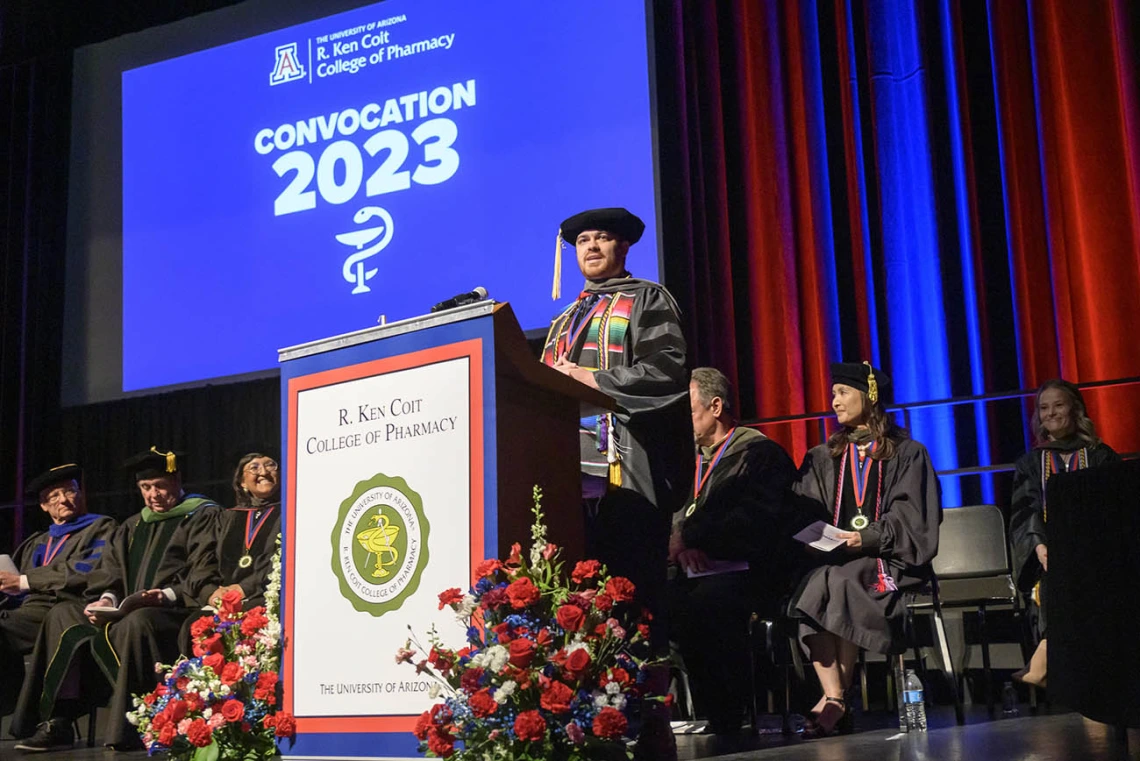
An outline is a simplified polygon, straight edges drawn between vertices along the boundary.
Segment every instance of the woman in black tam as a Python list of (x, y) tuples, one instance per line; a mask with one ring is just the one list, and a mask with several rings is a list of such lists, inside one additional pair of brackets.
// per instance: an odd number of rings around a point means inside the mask
[(859, 648), (890, 655), (904, 652), (902, 592), (920, 586), (929, 576), (928, 565), (937, 553), (941, 508), (939, 484), (925, 446), (913, 440), (886, 412), (883, 405), (889, 394), (889, 378), (868, 363), (832, 363), (832, 405), (840, 427), (827, 442), (808, 451), (794, 490), (806, 508), (823, 511), (826, 520), (840, 529), (846, 544), (828, 553), (817, 553), (817, 566), (807, 573), (793, 598), (792, 608), (801, 616), (800, 639), (808, 652), (824, 692), (812, 712), (813, 734), (830, 734), (847, 714), (844, 695), (851, 685)]
[(1047, 510), (1044, 486), (1053, 474), (1098, 466), (1120, 460), (1119, 456), (1096, 435), (1094, 424), (1087, 415), (1083, 396), (1074, 384), (1057, 379), (1044, 382), (1036, 393), (1032, 426), (1035, 442), (1034, 448), (1022, 455), (1015, 463), (1010, 521), (1014, 568), (1018, 587), (1038, 604), (1037, 627), (1041, 640), (1028, 666), (1014, 675), (1017, 679), (1042, 687), (1046, 686), (1046, 656), (1044, 591), (1048, 567), (1046, 531)]

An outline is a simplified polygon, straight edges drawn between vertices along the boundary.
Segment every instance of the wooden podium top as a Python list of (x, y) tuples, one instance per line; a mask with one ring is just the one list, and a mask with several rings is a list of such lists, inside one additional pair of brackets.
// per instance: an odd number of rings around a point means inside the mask
[(615, 409), (615, 402), (611, 397), (541, 363), (530, 351), (523, 333), (509, 304), (486, 300), (436, 313), (371, 327), (278, 350), (279, 363), (454, 323), (490, 316), (494, 318), (496, 361), (500, 373), (510, 373), (531, 385), (579, 400), (582, 416), (588, 416)]

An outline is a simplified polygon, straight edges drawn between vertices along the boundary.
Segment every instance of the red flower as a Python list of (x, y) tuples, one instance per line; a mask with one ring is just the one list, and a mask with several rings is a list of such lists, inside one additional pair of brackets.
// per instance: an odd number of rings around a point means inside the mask
[(460, 688), (469, 694), (473, 693), (479, 689), (482, 678), (485, 672), (484, 669), (477, 667), (471, 667), (462, 673), (460, 680)]
[(575, 583), (580, 584), (587, 579), (595, 578), (599, 574), (601, 567), (601, 563), (596, 560), (577, 561), (571, 575), (571, 580)]
[(158, 733), (157, 739), (159, 743), (168, 747), (173, 744), (174, 741), (177, 736), (177, 728), (173, 725), (166, 725)]
[(189, 679), (186, 677), (179, 677), (176, 681), (175, 687), (176, 691), (181, 692), (185, 691), (189, 683)]
[[(426, 741), (428, 734), (434, 726), (431, 711), (424, 711), (417, 719), (413, 731), (414, 736), (421, 741)], [(267, 727), (273, 726), (269, 722), (272, 717), (267, 716), (264, 722)]]
[(203, 616), (198, 619), (192, 624), (190, 632), (193, 639), (196, 640), (213, 628), (214, 622), (212, 614), (207, 616)]
[(272, 671), (266, 671), (260, 673), (254, 688), (254, 695), (255, 699), (266, 701), (270, 698), (274, 697), (275, 688), (277, 680), (277, 673)]
[(239, 589), (231, 589), (223, 595), (221, 607), (219, 614), (221, 618), (231, 618), (241, 612), (244, 595)]
[(434, 730), (428, 735), (427, 742), (429, 751), (441, 758), (448, 758), (454, 754), (454, 738), (449, 734), (438, 730)]
[(252, 610), (246, 613), (241, 625), (241, 630), (244, 635), (248, 636), (252, 636), (259, 631), (269, 623), (268, 618), (263, 613), (263, 608), (259, 607)]
[(450, 588), (439, 594), (438, 598), (439, 602), (438, 609), (441, 610), (446, 606), (451, 605), (453, 606), (463, 600), (463, 592), (458, 588)]
[(506, 588), (500, 587), (496, 587), (483, 594), (480, 600), (481, 607), (487, 610), (495, 610), (508, 602), (508, 600)]
[(611, 597), (615, 602), (627, 602), (633, 600), (636, 587), (628, 578), (618, 576), (609, 579), (605, 585), (605, 593)]
[(610, 739), (622, 737), (628, 726), (628, 722), (625, 716), (615, 708), (607, 706), (601, 709), (594, 719), (592, 726), (593, 733), (600, 738)]
[(193, 713), (201, 710), (204, 706), (204, 702), (198, 694), (194, 693), (186, 694), (185, 700), (188, 712)]
[(164, 711), (156, 714), (151, 721), (151, 730), (160, 730), (171, 724), (170, 716)]
[(525, 741), (541, 741), (546, 735), (546, 722), (537, 710), (531, 710), (520, 713), (514, 721), (514, 729), (519, 739)]
[(189, 741), (196, 747), (204, 747), (208, 745), (212, 742), (212, 731), (204, 720), (200, 718), (194, 720), (187, 729), (186, 735)]
[(144, 702), (148, 705), (153, 705), (157, 698), (155, 694), (151, 693), (143, 697)]
[(573, 679), (579, 679), (583, 677), (591, 662), (591, 657), (587, 649), (583, 647), (574, 650), (570, 652), (563, 666), (564, 672)]
[(505, 564), (506, 565), (510, 565), (517, 566), (521, 564), (521, 545), (517, 542), (512, 544), (509, 556)]
[(241, 721), (244, 717), (245, 707), (241, 700), (233, 699), (225, 702), (222, 707), (221, 712), (223, 717), (226, 721), (231, 723)]
[(522, 577), (511, 583), (506, 589), (507, 595), (513, 608), (518, 609), (524, 608), (538, 601), (541, 595), (538, 589), (529, 577)]
[(648, 639), (650, 635), (650, 626), (646, 623), (640, 623), (637, 625), (637, 629), (640, 635), (645, 638)]
[(452, 655), (433, 646), (428, 657), (428, 661), (446, 677), (454, 665), (454, 660)]
[(188, 708), (187, 703), (183, 700), (176, 699), (169, 702), (164, 710), (172, 722), (177, 723), (187, 716)]
[(240, 663), (231, 662), (225, 664), (219, 677), (224, 685), (231, 686), (241, 680), (244, 675), (244, 670)]
[(473, 694), (468, 700), (468, 704), (476, 718), (484, 718), (494, 713), (498, 706), (497, 703), (490, 693), (489, 689), (484, 688)]
[(296, 722), (294, 717), (288, 712), (281, 712), (275, 715), (275, 720), (274, 727), (276, 737), (289, 738), (293, 737), (296, 732)]
[(542, 556), (544, 559), (549, 561), (558, 551), (559, 548), (554, 544), (548, 542), (542, 551)]
[(193, 648), (194, 655), (199, 656), (203, 656), (210, 653), (222, 653), (224, 645), (221, 634), (215, 633), (194, 643)]
[(570, 711), (570, 705), (575, 693), (566, 685), (559, 681), (553, 681), (542, 693), (540, 700), (541, 707), (555, 714), (562, 714)]
[(537, 645), (544, 648), (549, 646), (553, 641), (553, 637), (548, 629), (544, 628), (536, 635), (535, 640)]
[(600, 611), (607, 612), (612, 608), (614, 601), (612, 597), (608, 594), (603, 593), (597, 595), (594, 599), (594, 606)]
[(212, 653), (203, 657), (202, 662), (203, 666), (209, 667), (214, 671), (215, 675), (220, 675), (222, 668), (225, 663), (225, 659), (223, 655), (219, 653)]
[(558, 608), (556, 614), (556, 619), (558, 623), (565, 631), (570, 632), (578, 631), (582, 626), (585, 620), (585, 613), (580, 607), (573, 605), (563, 605)]
[(512, 638), (510, 632), (511, 627), (509, 623), (503, 622), (492, 627), (492, 632), (494, 632), (500, 644), (505, 644), (511, 641)]
[(486, 559), (479, 564), (475, 570), (475, 577), (478, 579), (491, 576), (502, 568), (502, 563), (497, 559)]
[(536, 647), (534, 643), (528, 639), (520, 638), (511, 641), (508, 646), (510, 655), (509, 660), (510, 664), (518, 668), (527, 668), (534, 658), (536, 651)]
[(628, 685), (631, 681), (631, 677), (625, 669), (619, 667), (615, 667), (607, 670), (599, 679), (599, 687), (604, 688), (609, 682), (615, 682), (624, 687)]

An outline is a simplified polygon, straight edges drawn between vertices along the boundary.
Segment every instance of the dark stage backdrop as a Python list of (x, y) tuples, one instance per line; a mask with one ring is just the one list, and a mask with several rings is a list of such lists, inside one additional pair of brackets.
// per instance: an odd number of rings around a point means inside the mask
[[(769, 417), (827, 409), (827, 362), (870, 358), (894, 377), (897, 400), (908, 402), (1031, 387), (1057, 374), (1081, 382), (1140, 375), (1140, 307), (1140, 104), (1135, 65), (1139, 9), (1127, 0), (1064, 3), (1016, 0), (952, 3), (891, 0), (659, 0), (655, 5), (666, 281), (686, 309), (694, 363), (717, 365), (736, 379), (745, 417)], [(70, 457), (89, 465), (94, 493), (128, 487), (111, 468), (126, 453), (155, 444), (189, 450), (193, 481), (227, 481), (233, 455), (245, 441), (276, 443), (279, 415), (273, 381), (219, 386), (60, 412), (58, 386), (68, 360), (60, 351), (70, 51), (73, 47), (223, 5), (228, 2), (88, 2), (80, 19), (65, 1), (17, 0), (0, 5), (0, 503), (17, 502), (23, 475)], [(1016, 402), (931, 409), (911, 416), (912, 427), (942, 469), (1010, 460), (1028, 444), (1025, 406)], [(1107, 441), (1123, 452), (1140, 449), (1140, 395), (1135, 387), (1089, 393), (1092, 411)], [(947, 505), (1009, 498), (989, 480), (944, 478)], [(770, 428), (798, 459), (815, 439), (815, 426), (798, 424)], [(122, 516), (137, 505), (125, 492), (96, 506)]]

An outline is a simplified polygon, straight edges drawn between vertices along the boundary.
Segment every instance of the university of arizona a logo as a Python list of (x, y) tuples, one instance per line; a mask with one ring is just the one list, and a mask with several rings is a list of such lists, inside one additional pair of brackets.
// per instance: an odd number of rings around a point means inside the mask
[(305, 71), (298, 58), (297, 51), (297, 43), (293, 42), (275, 47), (276, 58), (274, 67), (270, 77), (270, 84), (275, 85), (300, 79), (305, 77)]

